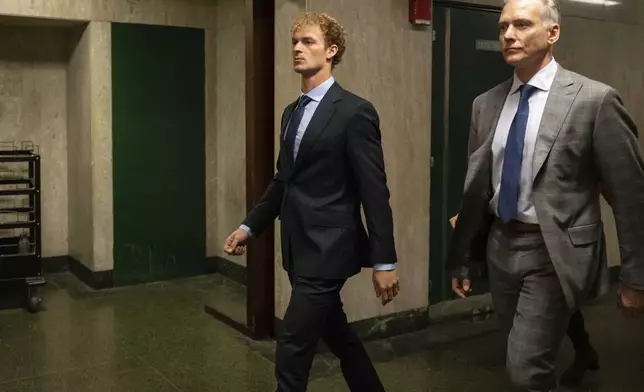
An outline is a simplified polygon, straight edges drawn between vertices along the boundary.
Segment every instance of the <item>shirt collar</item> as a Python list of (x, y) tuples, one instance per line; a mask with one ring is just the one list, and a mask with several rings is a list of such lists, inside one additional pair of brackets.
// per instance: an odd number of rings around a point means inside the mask
[(319, 103), (323, 98), (328, 91), (335, 82), (334, 77), (332, 76), (324, 82), (313, 89), (306, 94), (300, 94), (302, 95), (306, 95), (314, 101)]
[[(558, 68), (558, 64), (553, 57), (550, 63), (531, 78), (527, 83), (527, 84), (537, 88), (543, 91), (549, 91), (555, 78)], [(517, 92), (519, 88), (523, 83), (519, 79), (515, 71), (512, 88), (510, 90), (512, 94)]]

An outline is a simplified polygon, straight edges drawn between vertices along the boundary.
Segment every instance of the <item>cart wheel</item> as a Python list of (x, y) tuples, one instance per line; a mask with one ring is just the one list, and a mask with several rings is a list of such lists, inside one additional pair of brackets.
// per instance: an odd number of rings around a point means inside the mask
[(38, 287), (29, 287), (28, 290), (28, 304), (27, 302), (28, 309), (31, 313), (35, 313), (41, 310), (42, 298)]

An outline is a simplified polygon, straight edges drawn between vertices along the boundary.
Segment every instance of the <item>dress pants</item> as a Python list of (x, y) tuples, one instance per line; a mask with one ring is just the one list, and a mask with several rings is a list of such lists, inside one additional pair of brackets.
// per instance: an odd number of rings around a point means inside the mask
[(344, 377), (351, 392), (382, 392), (384, 388), (360, 340), (348, 323), (340, 296), (340, 291), (346, 280), (327, 280), (290, 276), (292, 288), (291, 298), (277, 339), (276, 364), (277, 392), (303, 392), (307, 389), (309, 373), (319, 340), (323, 340), (335, 356), (339, 358)]
[(583, 352), (590, 347), (590, 343), (589, 336), (585, 328), (585, 322), (582, 314), (580, 310), (577, 310), (572, 316), (568, 327), (567, 334), (571, 341), (573, 345), (576, 352)]
[(503, 330), (507, 337), (507, 348), (506, 365), (508, 373), (515, 387), (522, 391), (552, 391), (556, 389), (557, 381), (554, 366), (559, 347), (567, 329), (572, 312), (568, 306), (559, 280), (540, 232), (518, 233), (497, 221), (493, 224), (488, 243), (488, 263), (491, 293)]

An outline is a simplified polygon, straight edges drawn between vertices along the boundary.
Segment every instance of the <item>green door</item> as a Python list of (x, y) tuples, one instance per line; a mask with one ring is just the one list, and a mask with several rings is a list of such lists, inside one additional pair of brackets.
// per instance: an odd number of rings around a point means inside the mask
[(112, 27), (113, 85), (113, 178), (114, 202), (114, 285), (125, 285), (194, 275), (203, 273), (205, 262), (205, 109), (204, 31), (200, 29), (114, 23)]
[[(430, 304), (454, 298), (448, 272), (445, 267), (446, 254), (452, 231), (448, 219), (457, 214), (460, 206), (464, 181), (467, 168), (467, 148), (472, 102), (479, 95), (512, 76), (514, 70), (504, 62), (499, 48), (498, 27), (499, 11), (492, 9), (444, 6), (435, 6), (433, 22), (435, 33), (433, 47), (431, 163), (430, 228)], [(474, 293), (479, 294), (487, 291), (487, 276), (473, 282)]]

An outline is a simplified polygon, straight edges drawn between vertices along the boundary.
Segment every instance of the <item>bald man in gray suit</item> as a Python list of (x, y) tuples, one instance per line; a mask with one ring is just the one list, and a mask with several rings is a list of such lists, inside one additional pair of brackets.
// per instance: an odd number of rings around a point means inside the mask
[(641, 309), (644, 296), (644, 160), (638, 144), (636, 126), (624, 107), (618, 93), (612, 88), (562, 68), (553, 58), (552, 49), (559, 37), (560, 12), (555, 0), (507, 0), (499, 21), (500, 38), (505, 60), (515, 67), (515, 77), (477, 97), (473, 105), (469, 145), (469, 160), (462, 205), (448, 255), (449, 266), (453, 273), (452, 288), (463, 298), (469, 285), (469, 272), (478, 263), (487, 263), (493, 301), (507, 336), (507, 368), (514, 385), (525, 391), (552, 391), (558, 386), (554, 371), (556, 355), (572, 314), (588, 300), (606, 292), (608, 279), (599, 193), (604, 194), (615, 214), (622, 259), (620, 297), (623, 306)]

